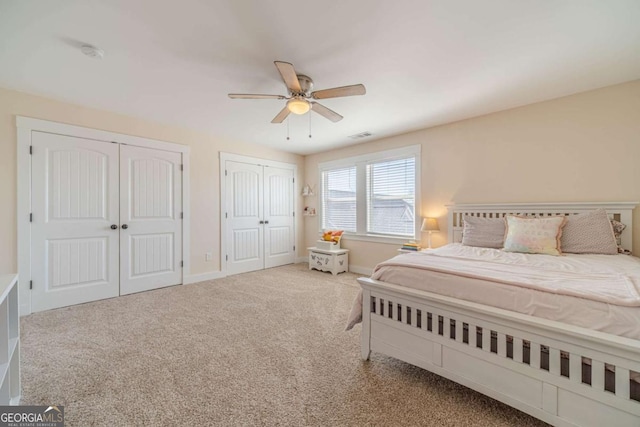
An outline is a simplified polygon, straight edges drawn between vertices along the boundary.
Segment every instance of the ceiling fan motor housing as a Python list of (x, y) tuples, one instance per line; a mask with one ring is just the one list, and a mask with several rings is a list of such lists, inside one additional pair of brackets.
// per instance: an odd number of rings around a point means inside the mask
[[(300, 95), (304, 95), (305, 97), (309, 97), (311, 92), (313, 88), (313, 80), (309, 77), (305, 75), (300, 74), (296, 74), (301, 88), (301, 92)], [(295, 94), (291, 93), (293, 94), (291, 95), (297, 95)]]

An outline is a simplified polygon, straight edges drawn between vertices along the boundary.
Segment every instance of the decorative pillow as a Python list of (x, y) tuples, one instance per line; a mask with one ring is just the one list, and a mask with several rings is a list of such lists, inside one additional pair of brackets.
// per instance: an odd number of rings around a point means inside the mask
[(621, 236), (622, 232), (626, 229), (626, 225), (614, 219), (609, 220), (611, 223), (618, 248), (619, 253), (620, 252), (624, 252), (624, 250), (621, 246)]
[(492, 248), (503, 248), (506, 226), (503, 218), (488, 218), (465, 215), (464, 218), (462, 244), (468, 246)]
[(535, 253), (540, 254), (561, 255), (560, 244), (560, 238), (562, 235), (562, 228), (566, 220), (564, 216), (559, 216), (540, 218), (536, 218), (520, 217), (512, 215), (507, 215), (506, 220), (507, 230), (503, 250), (510, 252)]
[(562, 251), (566, 253), (587, 254), (618, 254), (618, 247), (612, 225), (605, 209), (598, 209), (591, 212), (567, 216), (567, 220), (562, 232), (561, 245)]

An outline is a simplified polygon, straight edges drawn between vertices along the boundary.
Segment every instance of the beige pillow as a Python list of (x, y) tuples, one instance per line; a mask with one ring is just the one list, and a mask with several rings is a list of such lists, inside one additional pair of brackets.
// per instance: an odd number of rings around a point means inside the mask
[(504, 218), (488, 218), (465, 215), (463, 221), (463, 231), (462, 244), (468, 246), (492, 248), (502, 248), (504, 243), (505, 231), (506, 226)]
[(532, 218), (509, 215), (506, 219), (507, 228), (504, 246), (504, 251), (539, 254), (561, 255), (560, 242), (560, 238), (562, 235), (562, 228), (566, 220), (564, 216), (559, 216), (540, 218)]
[(568, 216), (566, 224), (563, 229), (561, 241), (561, 245), (562, 251), (566, 253), (587, 254), (609, 254), (613, 255), (618, 253), (618, 247), (612, 224), (605, 210), (599, 209), (594, 211)]

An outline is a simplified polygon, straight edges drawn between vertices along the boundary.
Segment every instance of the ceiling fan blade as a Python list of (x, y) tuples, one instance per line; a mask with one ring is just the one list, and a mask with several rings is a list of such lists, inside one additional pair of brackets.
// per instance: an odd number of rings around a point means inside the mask
[(241, 94), (232, 93), (228, 94), (229, 98), (234, 99), (286, 99), (286, 97), (282, 95), (276, 95), (254, 94)]
[(312, 106), (312, 110), (328, 119), (333, 122), (337, 122), (343, 119), (343, 116), (324, 106), (316, 102), (311, 102)]
[(290, 113), (290, 111), (286, 105), (274, 118), (271, 122), (271, 123), (278, 124), (276, 123), (281, 123), (287, 118)]
[(302, 91), (296, 72), (292, 64), (285, 62), (277, 61), (273, 61), (278, 70), (285, 84), (290, 91), (294, 93), (298, 93)]
[(360, 84), (345, 86), (315, 91), (310, 94), (315, 99), (323, 99), (339, 97), (353, 96), (358, 95), (362, 95), (366, 94), (366, 89), (364, 85)]

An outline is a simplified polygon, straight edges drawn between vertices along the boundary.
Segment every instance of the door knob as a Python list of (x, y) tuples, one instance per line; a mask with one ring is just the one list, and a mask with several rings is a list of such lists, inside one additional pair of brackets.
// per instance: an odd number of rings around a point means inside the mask
[(265, 223), (263, 224), (269, 224), (269, 221), (267, 220), (263, 222)]
[(259, 224), (264, 224), (265, 222), (266, 221), (261, 221), (263, 220), (259, 221)]
[(119, 227), (115, 224), (113, 224), (109, 227), (113, 230), (115, 230)]
[(126, 230), (127, 228), (128, 230), (128, 226), (127, 224), (123, 224), (121, 227), (121, 228)]

